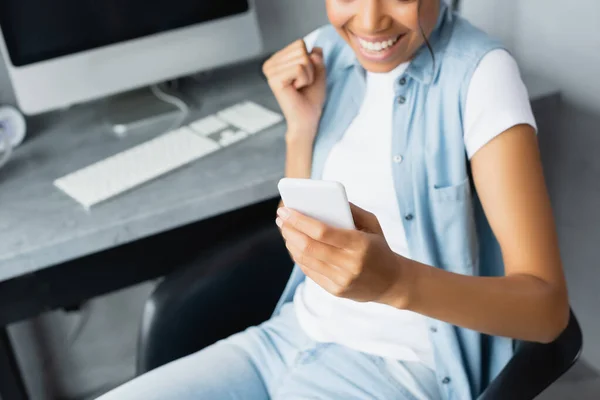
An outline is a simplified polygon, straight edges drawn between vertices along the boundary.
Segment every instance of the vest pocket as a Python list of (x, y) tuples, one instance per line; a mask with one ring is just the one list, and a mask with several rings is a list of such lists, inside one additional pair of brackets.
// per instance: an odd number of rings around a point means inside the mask
[(470, 180), (468, 178), (457, 185), (432, 188), (432, 221), (437, 241), (437, 247), (441, 266), (444, 270), (469, 275), (473, 275), (478, 255), (478, 247), (476, 227), (472, 200)]

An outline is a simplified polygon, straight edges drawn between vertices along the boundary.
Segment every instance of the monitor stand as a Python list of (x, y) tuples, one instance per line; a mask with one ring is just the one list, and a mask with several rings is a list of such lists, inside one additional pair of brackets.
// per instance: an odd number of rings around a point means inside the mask
[[(105, 121), (112, 133), (119, 137), (161, 131), (165, 132), (177, 128), (182, 121), (182, 112), (179, 108), (156, 97), (150, 88), (144, 88), (110, 97), (103, 100), (103, 113)], [(179, 98), (182, 99), (182, 94), (169, 91)]]

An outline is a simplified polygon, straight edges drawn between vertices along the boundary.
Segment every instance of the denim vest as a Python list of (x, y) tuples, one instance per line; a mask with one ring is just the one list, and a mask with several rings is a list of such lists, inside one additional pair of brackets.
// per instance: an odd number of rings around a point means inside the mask
[[(458, 274), (484, 276), (503, 276), (504, 268), (499, 247), (472, 187), (464, 142), (463, 119), (467, 92), (471, 77), (482, 58), (489, 52), (503, 46), (451, 12), (442, 1), (440, 16), (430, 40), (435, 58), (425, 46), (419, 50), (405, 72), (395, 83), (394, 134), (389, 158), (392, 163), (396, 194), (411, 255), (417, 261)], [(445, 399), (467, 400), (477, 397), (506, 364), (513, 354), (512, 339), (488, 336), (434, 319), (428, 319), (440, 391)], [(323, 48), (327, 73), (327, 97), (314, 149), (312, 172), (313, 179), (320, 179), (327, 158), (334, 145), (339, 141), (359, 111), (365, 92), (365, 75), (352, 50), (331, 27), (325, 27), (315, 45)], [(296, 265), (276, 311), (284, 304), (292, 300), (295, 290), (306, 276)]]

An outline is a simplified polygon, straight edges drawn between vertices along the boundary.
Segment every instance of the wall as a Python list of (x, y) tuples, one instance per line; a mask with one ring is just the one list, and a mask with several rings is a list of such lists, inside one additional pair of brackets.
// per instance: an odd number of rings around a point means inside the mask
[(301, 37), (327, 22), (325, 7), (325, 0), (256, 0), (265, 47), (268, 52), (273, 52), (278, 50), (287, 44)]
[(515, 20), (514, 15), (517, 5), (518, 0), (462, 0), (461, 5), (461, 14), (475, 25), (501, 40), (511, 50), (514, 46), (514, 26)]
[(515, 30), (516, 55), (524, 68), (534, 71), (555, 81), (562, 90), (566, 101), (578, 107), (600, 114), (600, 81), (598, 77), (600, 69), (600, 2), (596, 0), (571, 0), (567, 2), (560, 0), (528, 0), (519, 2), (518, 11), (515, 17), (518, 29)]
[(600, 68), (600, 2), (596, 0), (574, 0), (567, 2), (560, 0), (463, 0), (463, 14), (476, 25), (502, 39), (513, 52), (523, 70), (534, 73), (550, 80), (560, 88), (567, 103), (600, 114), (600, 80), (597, 75)]
[[(81, 398), (118, 384), (133, 376), (138, 323), (144, 302), (153, 287), (151, 282), (97, 299), (84, 305), (84, 311), (79, 313), (52, 312), (35, 319), (12, 326), (11, 333), (25, 378), (33, 400), (72, 399)], [(324, 0), (255, 0), (265, 44), (265, 51), (272, 52), (300, 37), (326, 22)], [(0, 104), (14, 104), (14, 97), (3, 62), (0, 59)], [(80, 326), (84, 329), (77, 333)]]

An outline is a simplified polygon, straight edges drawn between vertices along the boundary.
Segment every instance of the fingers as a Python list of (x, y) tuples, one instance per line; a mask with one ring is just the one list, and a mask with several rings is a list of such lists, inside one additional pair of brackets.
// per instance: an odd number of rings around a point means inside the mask
[(318, 260), (336, 267), (341, 268), (353, 264), (349, 253), (338, 248), (314, 239), (290, 226), (284, 224), (281, 228), (281, 232), (286, 242), (293, 246), (298, 250), (297, 256), (302, 257), (309, 257), (313, 259)]
[(308, 217), (297, 212), (286, 208), (280, 208), (277, 213), (280, 218), (287, 224), (311, 238), (317, 241), (342, 249), (352, 248), (357, 238), (355, 231), (334, 228), (315, 219)]
[(322, 261), (310, 256), (304, 251), (293, 243), (289, 241), (286, 241), (286, 246), (292, 257), (297, 264), (302, 265), (320, 274), (329, 278), (334, 277), (338, 273), (332, 265)]
[(289, 241), (286, 242), (286, 246), (294, 261), (297, 264), (301, 267), (307, 276), (314, 280), (321, 286), (325, 285), (329, 287), (325, 289), (331, 292), (337, 292), (346, 284), (347, 280), (343, 271), (327, 263), (312, 257), (308, 255), (298, 247)]
[(288, 46), (272, 55), (263, 65), (263, 71), (269, 69), (274, 65), (278, 64), (283, 60), (285, 60), (291, 57), (303, 55), (309, 55), (304, 42), (302, 39), (299, 39), (289, 45)]
[(311, 84), (311, 73), (302, 65), (297, 64), (290, 67), (282, 68), (279, 72), (272, 74), (267, 77), (269, 85), (273, 90), (280, 90), (292, 86), (296, 89), (300, 89)]
[(329, 278), (301, 264), (298, 264), (306, 276), (311, 279), (321, 287), (328, 292), (334, 295), (339, 297), (343, 294), (343, 288), (336, 284)]
[(322, 48), (316, 47), (315, 47), (309, 56), (315, 67), (324, 67), (324, 56)]
[(351, 212), (357, 229), (365, 232), (383, 235), (383, 232), (377, 217), (373, 214), (351, 203), (350, 204)]
[(263, 66), (263, 72), (269, 82), (270, 86), (275, 89), (281, 89), (293, 85), (297, 90), (312, 84), (315, 78), (315, 61), (320, 63), (319, 56), (322, 61), (322, 52), (317, 51), (315, 60), (308, 53), (303, 40), (298, 40), (282, 50), (274, 54)]
[(264, 68), (265, 76), (268, 78), (277, 74), (281, 72), (295, 67), (300, 66), (306, 70), (309, 74), (311, 79), (314, 78), (314, 69), (313, 62), (310, 56), (305, 54), (301, 54), (297, 55), (293, 55), (286, 59), (278, 61), (270, 66)]

